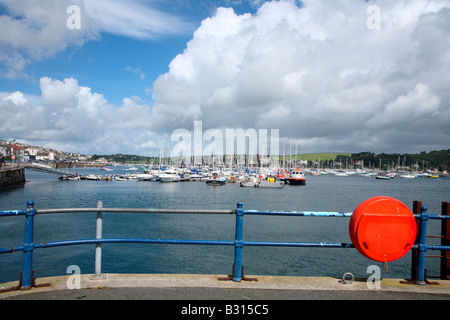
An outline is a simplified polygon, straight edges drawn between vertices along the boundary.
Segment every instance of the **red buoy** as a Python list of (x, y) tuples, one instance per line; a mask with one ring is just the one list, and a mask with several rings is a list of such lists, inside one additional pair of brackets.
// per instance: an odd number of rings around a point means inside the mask
[(378, 196), (364, 201), (356, 208), (351, 217), (349, 225), (349, 229), (350, 237), (354, 246), (361, 254), (370, 259), (381, 262), (387, 262), (396, 260), (404, 256), (411, 248), (414, 243), (417, 231), (417, 227), (415, 219), (409, 208), (399, 200), (390, 197), (382, 196)]

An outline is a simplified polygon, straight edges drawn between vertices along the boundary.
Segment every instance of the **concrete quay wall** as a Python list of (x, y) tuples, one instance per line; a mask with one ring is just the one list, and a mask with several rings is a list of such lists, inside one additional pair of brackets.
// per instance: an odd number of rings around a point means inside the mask
[(6, 187), (18, 185), (23, 184), (26, 182), (24, 168), (13, 168), (9, 169), (1, 169), (0, 172), (0, 189), (6, 188)]

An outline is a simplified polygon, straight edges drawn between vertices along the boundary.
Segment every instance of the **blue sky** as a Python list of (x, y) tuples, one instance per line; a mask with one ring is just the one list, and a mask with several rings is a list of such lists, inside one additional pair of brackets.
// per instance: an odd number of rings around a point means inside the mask
[[(441, 40), (450, 34), (450, 0), (372, 1), (282, 0), (278, 1), (248, 0), (128, 0), (62, 0), (58, 1), (0, 0), (0, 134), (0, 139), (12, 139), (62, 150), (90, 154), (130, 153), (152, 155), (159, 147), (161, 139), (169, 140), (175, 129), (193, 130), (194, 121), (202, 121), (203, 129), (280, 129), (281, 144), (294, 141), (302, 152), (417, 152), (449, 148), (450, 96), (450, 44)], [(73, 30), (66, 26), (72, 12), (66, 12), (71, 4), (80, 8), (81, 28)], [(417, 131), (417, 127), (427, 127), (426, 132)]]
[[(169, 64), (175, 56), (183, 52), (188, 41), (192, 39), (192, 35), (204, 19), (214, 14), (216, 8), (224, 5), (233, 7), (236, 13), (255, 12), (256, 7), (245, 1), (207, 1), (190, 0), (186, 1), (134, 1), (144, 5), (170, 14), (187, 25), (181, 32), (169, 33), (157, 33), (144, 37), (128, 36), (116, 33), (106, 32), (101, 32), (98, 38), (87, 42), (82, 46), (68, 46), (67, 49), (41, 61), (33, 62), (24, 69), (27, 75), (26, 79), (22, 78), (13, 79), (4, 77), (0, 78), (0, 88), (4, 91), (23, 90), (28, 93), (40, 95), (38, 82), (41, 77), (45, 76), (58, 79), (73, 77), (81, 81), (84, 85), (103, 93), (110, 103), (119, 104), (124, 97), (132, 95), (138, 95), (152, 101), (150, 91), (153, 83), (158, 76), (167, 72)], [(4, 6), (0, 13), (6, 15), (11, 14)], [(62, 12), (63, 16), (69, 18), (69, 14)], [(81, 20), (85, 13), (81, 10)], [(108, 6), (107, 1), (103, 6)]]

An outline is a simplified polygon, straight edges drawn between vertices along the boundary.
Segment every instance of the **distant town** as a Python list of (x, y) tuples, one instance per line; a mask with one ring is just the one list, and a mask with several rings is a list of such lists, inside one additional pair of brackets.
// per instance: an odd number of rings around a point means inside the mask
[(25, 161), (50, 162), (86, 162), (92, 157), (88, 155), (82, 155), (78, 153), (73, 153), (63, 152), (58, 150), (50, 149), (39, 146), (28, 145), (12, 140), (10, 141), (0, 140), (0, 157), (3, 157), (7, 161), (14, 161), (21, 162)]

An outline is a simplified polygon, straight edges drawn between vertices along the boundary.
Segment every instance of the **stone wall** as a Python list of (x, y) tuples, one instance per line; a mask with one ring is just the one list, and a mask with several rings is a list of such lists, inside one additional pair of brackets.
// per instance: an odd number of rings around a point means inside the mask
[(7, 187), (16, 185), (23, 184), (26, 182), (25, 177), (24, 168), (14, 168), (12, 169), (8, 169), (0, 170), (0, 189), (6, 188)]

